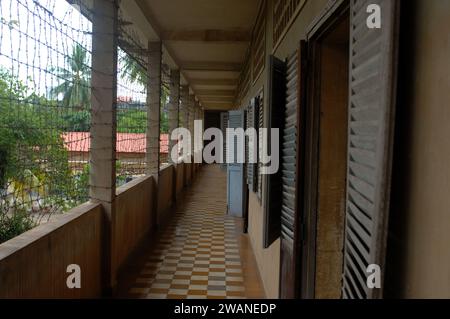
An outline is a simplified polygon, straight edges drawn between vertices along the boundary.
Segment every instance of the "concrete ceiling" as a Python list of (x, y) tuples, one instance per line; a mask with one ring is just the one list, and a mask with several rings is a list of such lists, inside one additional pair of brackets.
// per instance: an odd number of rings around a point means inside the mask
[(162, 40), (165, 52), (165, 56), (172, 68), (180, 68), (184, 84), (188, 84), (205, 110), (217, 109), (224, 110), (234, 108), (233, 102), (236, 93), (237, 81), (251, 37), (251, 33), (254, 25), (261, 0), (134, 0), (135, 4), (129, 6), (135, 9), (139, 8), (141, 12), (132, 15), (141, 17), (135, 21), (140, 24), (140, 28), (146, 28), (142, 18), (145, 17), (146, 23), (151, 27), (152, 31), (148, 32), (149, 40), (156, 37)]

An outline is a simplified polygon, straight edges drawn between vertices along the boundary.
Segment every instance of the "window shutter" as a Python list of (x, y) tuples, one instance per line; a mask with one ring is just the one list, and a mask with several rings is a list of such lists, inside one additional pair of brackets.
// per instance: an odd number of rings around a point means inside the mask
[[(282, 145), (281, 131), (283, 133), (284, 121), (284, 108), (286, 92), (285, 63), (271, 55), (270, 60), (270, 68), (268, 92), (269, 92), (268, 119), (268, 126), (269, 130), (268, 134), (267, 141), (264, 141), (267, 145), (268, 154), (272, 154), (271, 143), (271, 135), (270, 128), (276, 128), (280, 129), (280, 133), (278, 145)], [(265, 175), (266, 182), (265, 185), (267, 191), (265, 200), (264, 233), (264, 248), (270, 247), (274, 241), (280, 237), (281, 225), (282, 193), (282, 173), (280, 168), (277, 173), (270, 175)]]
[(286, 77), (286, 96), (284, 121), (283, 142), (281, 150), (283, 187), (281, 218), (281, 259), (280, 298), (285, 299), (290, 299), (298, 297), (298, 292), (300, 275), (300, 271), (299, 267), (300, 263), (301, 233), (301, 213), (299, 203), (299, 198), (302, 194), (302, 185), (303, 175), (302, 171), (303, 163), (302, 141), (303, 135), (304, 105), (306, 86), (306, 43), (302, 40), (300, 48), (288, 59)]
[[(247, 135), (245, 138), (245, 171), (246, 181), (246, 185), (249, 185), (248, 180), (248, 170), (249, 164), (248, 166), (249, 160), (249, 149), (250, 145), (249, 144), (249, 139)], [(244, 130), (248, 130), (249, 128), (250, 107), (251, 106), (247, 106), (244, 110), (245, 125)]]
[[(257, 164), (253, 163), (250, 163), (250, 156), (254, 151), (256, 156), (256, 160), (258, 158), (257, 149), (257, 142), (258, 138), (256, 135), (256, 141), (251, 142), (247, 136), (246, 158), (247, 162), (247, 183), (251, 192), (257, 192)], [(248, 107), (247, 112), (247, 129), (252, 128), (256, 129), (258, 132), (257, 115), (257, 105), (258, 103), (257, 98), (254, 98)], [(255, 151), (256, 147), (256, 153)]]
[[(246, 157), (246, 184), (248, 185), (249, 189), (252, 187), (252, 174), (250, 160), (250, 149), (252, 146), (250, 142), (250, 140), (248, 136), (246, 136), (246, 143), (245, 147)], [(251, 104), (246, 108), (246, 126), (245, 128), (247, 132), (251, 127), (251, 123), (252, 113)]]
[[(399, 1), (385, 0), (351, 0), (350, 65), (350, 87), (349, 134), (346, 219), (343, 294), (343, 298), (382, 298), (381, 289), (367, 289), (367, 266), (374, 264), (379, 265), (383, 272), (385, 256), (388, 217), (395, 107), (396, 67), (398, 35)], [(366, 10), (369, 4), (381, 5), (382, 23), (381, 29), (369, 29), (366, 24), (367, 14)]]
[(222, 168), (226, 168), (227, 166), (227, 161), (226, 142), (226, 133), (228, 126), (228, 113), (226, 112), (222, 113), (221, 114), (221, 129), (223, 133), (224, 138), (223, 139), (223, 161)]
[(257, 181), (258, 199), (262, 202), (263, 191), (262, 187), (263, 185), (263, 181), (261, 173), (262, 171), (262, 164), (260, 160), (259, 159), (259, 154), (261, 154), (263, 145), (262, 130), (260, 129), (264, 128), (264, 95), (265, 94), (261, 93), (257, 100), (258, 100), (258, 107), (256, 111), (257, 111), (258, 116), (257, 120), (258, 126), (258, 153), (257, 176)]

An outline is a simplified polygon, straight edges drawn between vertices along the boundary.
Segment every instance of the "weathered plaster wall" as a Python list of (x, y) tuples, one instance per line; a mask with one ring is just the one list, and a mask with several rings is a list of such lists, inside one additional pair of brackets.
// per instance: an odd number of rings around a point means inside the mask
[[(280, 241), (276, 241), (272, 246), (267, 249), (263, 249), (263, 208), (260, 204), (256, 195), (251, 193), (249, 200), (249, 234), (256, 259), (267, 297), (270, 298), (278, 298), (279, 294), (280, 245)], [(328, 0), (308, 0), (299, 15), (274, 53), (279, 59), (284, 59), (294, 52), (299, 46), (300, 40), (305, 39), (306, 29), (325, 6)], [(267, 0), (266, 23), (266, 66), (263, 72), (251, 88), (243, 102), (243, 106), (247, 105), (253, 97), (257, 95), (261, 89), (267, 87), (267, 74), (269, 57), (273, 52), (272, 29), (272, 10), (273, 0)], [(266, 108), (268, 101), (268, 95), (264, 93)]]
[(405, 26), (402, 35), (405, 39), (401, 60), (404, 67), (401, 76), (403, 97), (398, 107), (398, 126), (396, 150), (397, 154), (394, 170), (394, 191), (392, 200), (390, 241), (387, 270), (387, 283), (388, 293), (394, 297), (417, 298), (450, 298), (450, 195), (450, 105), (450, 0), (415, 0), (407, 3), (411, 10), (404, 16)]

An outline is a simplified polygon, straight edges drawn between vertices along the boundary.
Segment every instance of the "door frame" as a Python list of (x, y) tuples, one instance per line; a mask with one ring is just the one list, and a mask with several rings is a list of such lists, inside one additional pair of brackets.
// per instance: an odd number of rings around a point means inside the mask
[(320, 124), (320, 105), (318, 105), (320, 90), (320, 66), (318, 57), (320, 57), (320, 40), (338, 23), (349, 13), (350, 7), (349, 1), (341, 0), (330, 0), (322, 11), (313, 22), (310, 26), (307, 33), (308, 61), (307, 86), (307, 101), (305, 105), (305, 135), (304, 139), (305, 145), (304, 176), (304, 193), (300, 204), (303, 209), (302, 219), (303, 229), (302, 228), (304, 243), (301, 252), (301, 260), (300, 299), (315, 299), (316, 259), (317, 214), (318, 204), (318, 187)]

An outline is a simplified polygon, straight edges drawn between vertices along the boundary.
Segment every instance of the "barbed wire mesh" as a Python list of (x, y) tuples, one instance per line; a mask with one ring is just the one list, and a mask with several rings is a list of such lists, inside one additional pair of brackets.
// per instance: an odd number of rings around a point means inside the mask
[(162, 71), (161, 94), (160, 130), (160, 168), (168, 165), (169, 161), (170, 152), (169, 147), (169, 138), (170, 140), (169, 131), (169, 113), (170, 91), (171, 79), (169, 66), (163, 65)]
[(88, 200), (89, 182), (89, 168), (91, 89), (90, 81), (91, 77), (92, 24), (74, 5), (80, 8), (83, 4), (72, 0), (72, 5), (65, 1), (57, 0), (0, 0), (0, 228), (0, 235), (6, 233), (11, 225), (19, 223), (22, 230), (8, 230), (13, 232), (24, 230), (49, 219), (52, 214), (64, 212)]
[[(92, 12), (85, 4), (86, 0), (0, 0), (0, 242), (13, 237), (49, 219), (53, 214), (65, 212), (89, 199), (91, 107), (92, 41)], [(148, 53), (146, 40), (126, 18), (123, 12), (119, 10), (117, 86), (117, 132), (116, 159), (117, 187), (146, 173), (146, 159), (148, 123), (148, 102), (147, 91), (150, 80), (147, 70)], [(168, 114), (170, 69), (164, 64), (162, 69), (161, 106), (161, 165), (168, 163)]]
[(146, 134), (148, 127), (148, 111), (147, 90), (149, 79), (147, 70), (146, 51), (143, 44), (139, 43), (139, 38), (131, 28), (132, 24), (126, 21), (121, 11), (119, 11), (119, 36), (117, 84), (117, 135), (116, 160), (117, 186), (120, 186), (146, 173)]
[[(121, 185), (137, 177), (144, 175), (146, 170), (146, 134), (148, 130), (148, 112), (149, 102), (147, 98), (147, 90), (151, 75), (147, 70), (148, 66), (148, 54), (147, 45), (144, 41), (140, 41), (141, 37), (134, 27), (133, 23), (127, 20), (125, 14), (119, 9), (119, 33), (118, 94), (117, 123), (118, 127), (117, 144), (117, 183)], [(169, 144), (168, 127), (168, 114), (170, 71), (167, 66), (163, 65), (161, 71), (161, 110), (160, 129), (160, 163), (162, 167), (168, 163)]]

